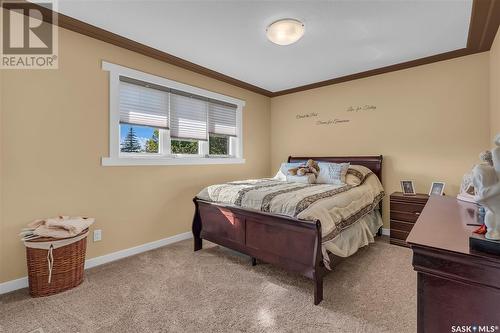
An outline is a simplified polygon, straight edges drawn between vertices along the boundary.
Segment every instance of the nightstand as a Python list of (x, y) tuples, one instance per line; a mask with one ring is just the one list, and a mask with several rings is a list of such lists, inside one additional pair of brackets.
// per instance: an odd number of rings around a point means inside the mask
[(404, 195), (400, 192), (396, 192), (390, 195), (390, 243), (392, 244), (410, 247), (406, 242), (406, 239), (413, 227), (429, 198), (428, 194), (418, 194), (410, 196), (408, 195)]

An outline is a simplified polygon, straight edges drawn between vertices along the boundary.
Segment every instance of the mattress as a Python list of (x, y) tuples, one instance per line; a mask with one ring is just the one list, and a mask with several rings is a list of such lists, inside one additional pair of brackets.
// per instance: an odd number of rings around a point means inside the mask
[[(353, 244), (365, 244), (374, 236), (367, 233), (373, 223), (368, 217), (378, 205), (384, 194), (383, 188), (378, 178), (373, 173), (365, 178), (363, 183), (357, 186), (344, 184), (339, 185), (325, 184), (308, 184), (289, 182), (273, 179), (261, 179), (247, 180), (213, 185), (203, 189), (196, 198), (211, 202), (219, 203), (240, 208), (287, 216), (301, 220), (314, 222), (319, 220), (321, 224), (323, 252), (327, 250), (338, 256), (347, 256), (341, 254), (355, 252)], [(349, 245), (346, 237), (337, 237), (348, 229), (352, 229), (351, 233), (357, 235), (357, 241), (351, 236)], [(328, 261), (328, 256), (323, 257)]]

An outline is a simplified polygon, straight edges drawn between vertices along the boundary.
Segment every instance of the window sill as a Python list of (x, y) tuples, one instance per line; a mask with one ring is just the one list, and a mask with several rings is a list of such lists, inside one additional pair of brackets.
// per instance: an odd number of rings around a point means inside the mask
[(117, 158), (109, 157), (102, 157), (102, 166), (148, 166), (171, 165), (201, 165), (224, 164), (245, 164), (245, 159), (241, 158), (205, 158), (201, 157), (185, 158), (167, 158), (137, 157), (121, 157)]

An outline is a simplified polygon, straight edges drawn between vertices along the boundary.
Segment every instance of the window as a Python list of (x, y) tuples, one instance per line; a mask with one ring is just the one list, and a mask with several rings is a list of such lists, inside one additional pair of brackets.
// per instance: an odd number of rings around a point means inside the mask
[(172, 140), (171, 143), (171, 150), (173, 154), (199, 154), (199, 142), (194, 140)]
[(224, 136), (212, 135), (212, 133), (209, 137), (209, 154), (212, 155), (228, 155), (229, 153), (229, 138), (228, 136)]
[(244, 163), (242, 156), (242, 110), (245, 103), (240, 100), (120, 66), (103, 62), (103, 69), (109, 71), (110, 79), (110, 156), (102, 159), (102, 165), (152, 165)]
[(132, 154), (136, 153), (159, 154), (159, 129), (145, 126), (138, 126), (126, 124), (120, 124), (120, 153), (127, 153)]

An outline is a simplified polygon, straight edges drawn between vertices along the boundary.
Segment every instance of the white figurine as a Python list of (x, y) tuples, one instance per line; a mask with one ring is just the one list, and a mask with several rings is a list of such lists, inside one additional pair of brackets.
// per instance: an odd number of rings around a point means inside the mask
[(480, 164), (475, 166), (472, 172), (473, 174), (473, 180), (477, 195), (477, 202), (483, 206), (484, 206), (486, 212), (485, 217), (485, 224), (487, 228), (486, 238), (492, 240), (500, 240), (500, 134), (498, 134), (495, 139), (496, 147), (491, 150), (492, 165), (488, 164)]

